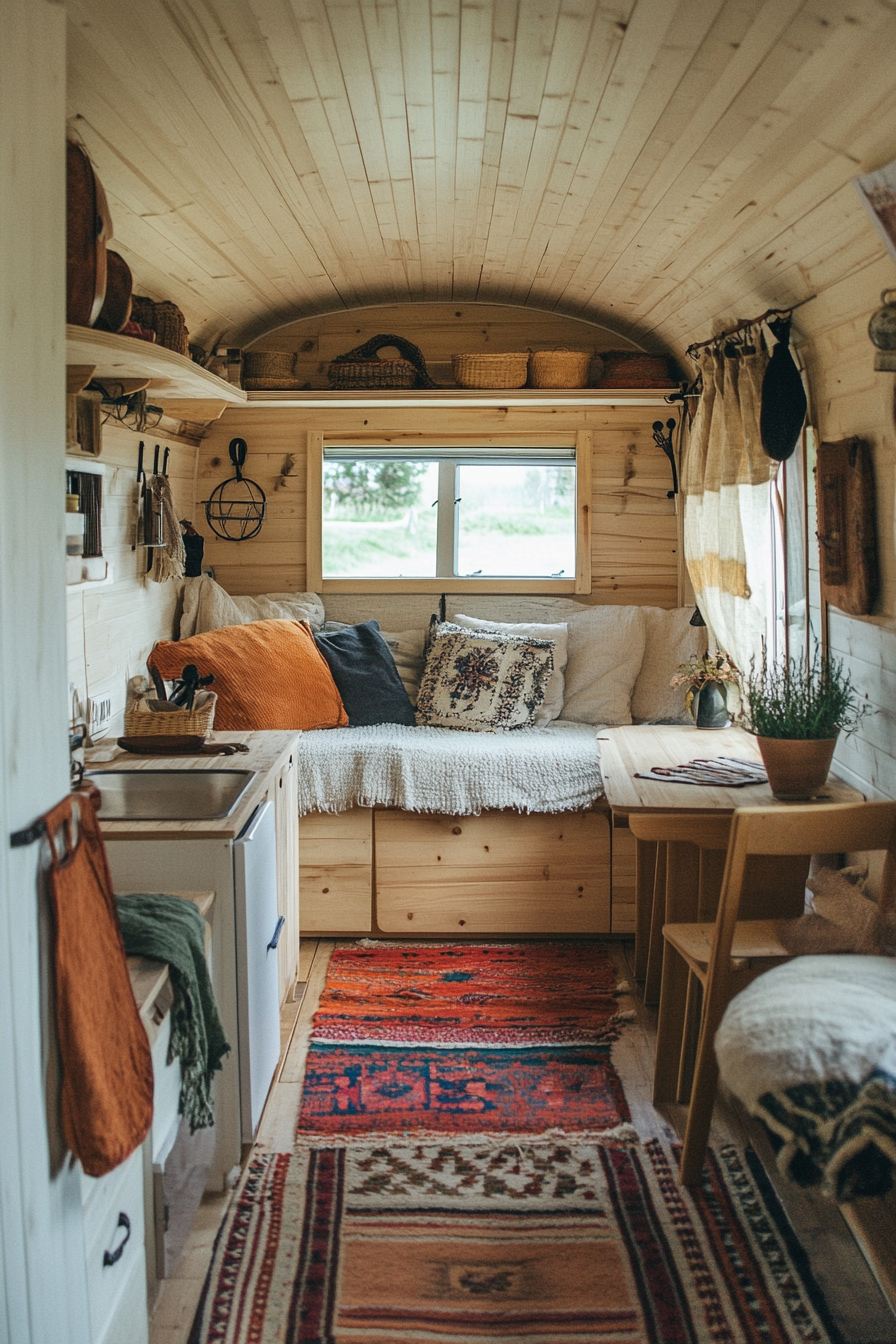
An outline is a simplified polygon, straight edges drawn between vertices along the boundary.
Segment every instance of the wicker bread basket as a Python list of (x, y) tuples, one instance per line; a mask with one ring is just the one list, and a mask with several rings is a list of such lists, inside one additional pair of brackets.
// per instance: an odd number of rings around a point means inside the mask
[(592, 356), (590, 351), (571, 350), (565, 347), (559, 347), (554, 350), (533, 351), (529, 358), (529, 383), (531, 387), (546, 389), (576, 389), (586, 387)]
[(485, 389), (513, 389), (523, 387), (527, 381), (529, 356), (528, 351), (496, 354), (474, 353), (452, 354), (452, 365), (455, 381), (460, 387)]
[(172, 301), (154, 301), (144, 296), (134, 295), (132, 301), (131, 320), (142, 326), (155, 331), (157, 344), (188, 357), (189, 353), (188, 331), (183, 313)]
[(670, 388), (678, 386), (670, 376), (669, 360), (664, 356), (658, 356), (635, 351), (611, 351), (600, 351), (604, 367), (598, 387), (615, 389), (632, 388)]
[(295, 390), (301, 387), (301, 382), (295, 375), (296, 353), (273, 351), (247, 351), (242, 354), (241, 385), (244, 390)]
[(413, 363), (404, 359), (374, 359), (348, 361), (344, 360), (331, 362), (328, 369), (328, 378), (332, 387), (339, 390), (368, 389), (412, 388), (416, 384), (418, 372)]
[(158, 701), (146, 701), (159, 708), (150, 711), (130, 708), (125, 711), (125, 736), (130, 737), (186, 736), (205, 736), (213, 727), (217, 698), (214, 692), (205, 692), (202, 704), (190, 711)]

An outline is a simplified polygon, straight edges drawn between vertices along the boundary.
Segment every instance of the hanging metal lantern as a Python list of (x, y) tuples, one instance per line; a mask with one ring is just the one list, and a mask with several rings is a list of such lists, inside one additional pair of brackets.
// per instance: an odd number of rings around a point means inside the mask
[(241, 475), (247, 454), (247, 445), (244, 439), (234, 438), (229, 445), (229, 453), (236, 474), (215, 488), (208, 500), (204, 502), (207, 521), (215, 534), (223, 539), (240, 541), (252, 538), (260, 531), (266, 512), (266, 496), (259, 484)]

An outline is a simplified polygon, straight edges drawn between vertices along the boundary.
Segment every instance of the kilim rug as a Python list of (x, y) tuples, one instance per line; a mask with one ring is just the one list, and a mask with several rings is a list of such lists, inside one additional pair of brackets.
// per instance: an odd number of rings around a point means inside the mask
[(778, 1203), (754, 1155), (729, 1148), (709, 1156), (702, 1189), (692, 1195), (678, 1187), (674, 1154), (652, 1139), (642, 1146), (621, 1144), (475, 1146), (450, 1140), (436, 1145), (352, 1146), (256, 1156), (224, 1225), (190, 1337), (190, 1344), (483, 1344), (496, 1340), (535, 1344), (819, 1344), (839, 1338)]
[(620, 1028), (615, 971), (605, 946), (592, 942), (570, 942), (505, 945), (371, 945), (335, 950), (312, 1028), (297, 1131), (297, 1146), (466, 1136), (470, 1138), (526, 1136), (634, 1137), (622, 1087), (610, 1058), (610, 1047)]

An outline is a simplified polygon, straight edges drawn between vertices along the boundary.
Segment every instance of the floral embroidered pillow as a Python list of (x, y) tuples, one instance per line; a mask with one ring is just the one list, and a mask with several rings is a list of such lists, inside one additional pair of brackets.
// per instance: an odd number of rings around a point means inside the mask
[(554, 641), (512, 636), (496, 632), (474, 631), (445, 622), (435, 628), (421, 683), (417, 706), (417, 724), (475, 731), (493, 732), (532, 726), (537, 709), (542, 705), (553, 670)]

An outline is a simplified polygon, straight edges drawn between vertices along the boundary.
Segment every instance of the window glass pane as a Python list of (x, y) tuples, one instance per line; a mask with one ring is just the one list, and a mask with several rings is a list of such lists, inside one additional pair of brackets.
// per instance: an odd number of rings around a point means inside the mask
[(325, 461), (323, 476), (323, 573), (328, 576), (399, 576), (433, 577), (436, 573), (437, 509), (432, 506), (438, 495), (438, 462), (354, 460)]
[(457, 575), (574, 577), (575, 569), (575, 466), (509, 465), (461, 465), (458, 469), (458, 530)]

